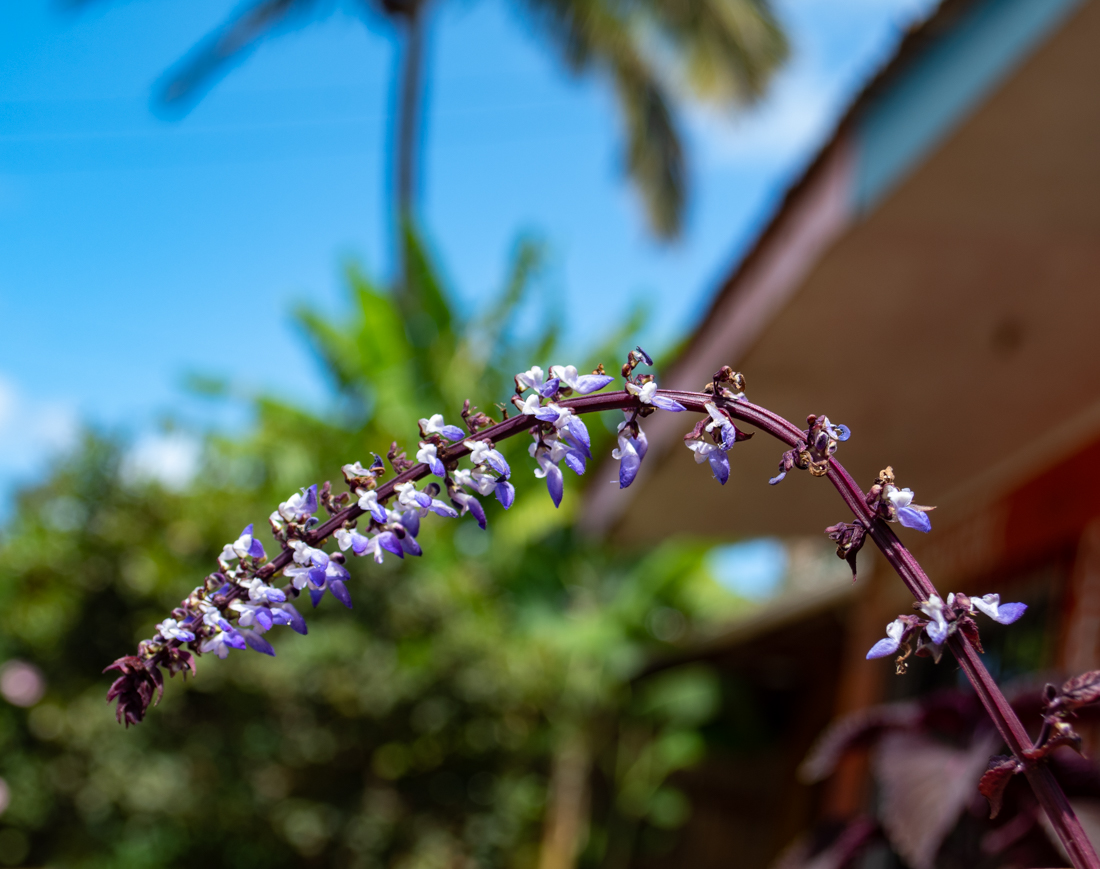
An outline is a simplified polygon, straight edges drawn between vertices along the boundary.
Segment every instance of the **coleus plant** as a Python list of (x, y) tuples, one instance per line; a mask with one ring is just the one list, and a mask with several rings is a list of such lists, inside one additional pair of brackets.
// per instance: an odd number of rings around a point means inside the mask
[[(615, 379), (601, 367), (585, 375), (572, 366), (534, 367), (515, 376), (514, 415), (502, 407), (499, 421), (465, 403), (461, 415), (466, 431), (437, 414), (421, 419), (415, 462), (394, 442), (387, 451), (391, 476), (381, 455), (342, 466), (347, 491), (337, 494), (329, 481), (294, 493), (271, 514), (268, 524), (280, 551), (270, 560), (251, 523), (223, 550), (216, 569), (157, 628), (157, 634), (106, 668), (119, 673), (107, 695), (116, 704), (118, 721), (136, 725), (163, 692), (163, 673), (195, 673), (195, 656), (250, 649), (273, 656), (275, 650), (263, 634), (281, 624), (305, 635), (308, 625), (293, 603), (306, 591), (315, 607), (328, 593), (350, 608), (346, 554), (375, 558), (420, 556), (419, 525), (429, 514), (454, 519), (469, 513), (483, 529), (489, 520), (480, 498), (494, 496), (505, 510), (515, 501), (511, 467), (495, 445), (526, 432), (532, 439), (528, 451), (556, 506), (565, 494), (562, 465), (581, 475), (592, 457), (590, 437), (581, 415), (603, 411), (623, 411), (613, 458), (619, 462), (619, 486), (626, 489), (635, 480), (649, 447), (641, 422), (657, 411), (702, 413), (684, 442), (722, 485), (729, 479), (729, 450), (753, 434), (738, 429), (738, 421), (768, 433), (786, 445), (773, 486), (796, 468), (830, 480), (855, 518), (825, 529), (856, 575), (856, 556), (870, 537), (916, 599), (916, 613), (897, 617), (866, 657), (897, 656), (899, 674), (911, 653), (940, 659), (946, 647), (954, 655), (1010, 753), (993, 758), (980, 788), (996, 814), (1005, 784), (1022, 772), (1075, 866), (1100, 869), (1100, 861), (1045, 761), (1052, 748), (1079, 743), (1069, 720), (1077, 709), (1100, 698), (1100, 674), (1088, 674), (1047, 695), (1043, 730), (1034, 744), (980, 658), (981, 646), (975, 614), (981, 613), (1007, 625), (1024, 615), (1024, 604), (1001, 603), (998, 596), (941, 595), (889, 526), (892, 522), (923, 532), (930, 532), (929, 507), (914, 504), (912, 490), (897, 487), (891, 467), (864, 493), (834, 457), (839, 445), (852, 433), (823, 415), (809, 415), (806, 430), (745, 399), (743, 376), (724, 365), (701, 392), (660, 390), (653, 375), (637, 370), (654, 362), (640, 347), (630, 352), (621, 370), (623, 390), (606, 391)], [(322, 548), (334, 539), (336, 552)]]

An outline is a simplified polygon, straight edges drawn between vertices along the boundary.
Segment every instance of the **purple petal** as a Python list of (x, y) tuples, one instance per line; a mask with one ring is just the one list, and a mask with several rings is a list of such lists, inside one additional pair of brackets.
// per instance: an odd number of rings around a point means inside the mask
[(480, 528), (484, 530), (487, 526), (487, 521), (484, 509), (480, 502), (474, 496), (469, 496), (466, 505), (470, 513), (474, 516), (478, 523)]
[(494, 492), (498, 500), (506, 510), (514, 503), (515, 497), (515, 491), (513, 485), (506, 481), (499, 481), (495, 487)]
[(458, 514), (453, 508), (441, 502), (433, 501), (433, 503), (429, 510), (437, 515), (447, 518), (456, 518)]
[(587, 456), (591, 456), (590, 449), (591, 443), (588, 431), (584, 423), (579, 417), (574, 416), (569, 419), (567, 434), (580, 446), (581, 450)]
[(842, 442), (848, 440), (851, 435), (850, 429), (845, 425), (835, 425), (834, 427), (836, 434), (836, 439)]
[(711, 452), (708, 458), (711, 468), (715, 476), (722, 485), (726, 483), (729, 477), (730, 469), (728, 455), (721, 450), (716, 450)]
[(404, 552), (414, 556), (418, 556), (422, 555), (422, 550), (415, 537), (408, 535), (400, 539), (401, 545)]
[(441, 460), (437, 457), (431, 461), (429, 465), (432, 473), (437, 476), (442, 478), (446, 476), (446, 470)]
[(641, 458), (635, 454), (627, 453), (620, 462), (619, 477), (620, 489), (624, 489), (631, 485), (635, 478), (640, 468), (641, 462)]
[(722, 441), (721, 448), (726, 451), (732, 448), (735, 444), (737, 431), (735, 427), (732, 423), (723, 423), (722, 428)]
[[(239, 632), (247, 646), (255, 651), (275, 657), (275, 651), (271, 644), (259, 633), (255, 631), (247, 629), (240, 629)], [(239, 647), (244, 649), (244, 646)]]
[(575, 450), (568, 450), (564, 458), (565, 464), (578, 475), (584, 475), (586, 468), (586, 460), (583, 454)]
[(243, 530), (240, 536), (244, 536), (246, 535), (250, 536), (253, 534), (253, 530), (254, 526), (253, 523), (249, 523)]
[(238, 630), (231, 627), (226, 623), (222, 622), (228, 630), (223, 629), (226, 645), (239, 650), (245, 650), (247, 647), (246, 640), (243, 635), (243, 630)]
[(1027, 609), (1027, 605), (1022, 603), (1005, 603), (998, 606), (998, 614), (994, 621), (1007, 625), (1016, 622), (1024, 613)]
[(590, 375), (581, 375), (577, 377), (575, 390), (577, 393), (586, 395), (599, 390), (611, 383), (615, 378), (609, 375)]
[(334, 580), (330, 582), (329, 588), (334, 597), (347, 608), (352, 609), (352, 604), (351, 597), (343, 581), (339, 580)]
[(351, 536), (352, 550), (355, 555), (360, 556), (364, 554), (368, 549), (370, 545), (370, 538), (355, 531), (351, 531)]
[(305, 500), (303, 506), (304, 510), (312, 514), (316, 512), (318, 504), (317, 497), (317, 485), (313, 483), (305, 493)]
[(506, 477), (510, 477), (510, 467), (504, 458), (499, 452), (494, 450), (488, 454), (487, 463), (491, 468)]
[(305, 620), (293, 605), (289, 603), (280, 605), (279, 610), (289, 618), (288, 624), (298, 633), (304, 635), (308, 633), (308, 628)]
[(404, 552), (395, 534), (387, 531), (380, 534), (376, 537), (378, 543), (384, 550), (388, 551), (397, 556), (403, 558)]
[(644, 432), (639, 429), (637, 437), (631, 438), (640, 459), (644, 459), (648, 449), (648, 440)]
[(654, 363), (650, 355), (639, 346), (636, 346), (636, 350), (643, 358), (647, 365), (652, 367)]
[(326, 580), (326, 569), (321, 567), (314, 567), (309, 570), (309, 577), (311, 582), (315, 585), (322, 588), (324, 587)]
[(548, 464), (546, 478), (548, 490), (555, 505), (555, 507), (559, 507), (563, 496), (563, 476), (560, 468), (552, 464)]
[(942, 626), (938, 621), (932, 621), (925, 628), (926, 632), (934, 644), (941, 645), (946, 640), (948, 632), (948, 628), (945, 622)]
[(371, 509), (370, 513), (373, 519), (383, 525), (387, 520), (387, 514), (385, 508), (380, 504), (376, 504)]
[(900, 644), (899, 640), (889, 638), (885, 638), (878, 641), (869, 651), (866, 656), (867, 660), (885, 657), (894, 654), (898, 649)]
[(309, 591), (310, 596), (313, 607), (316, 608), (324, 595), (324, 589), (311, 589)]
[(931, 530), (931, 524), (927, 513), (908, 507), (900, 507), (897, 511), (899, 521), (903, 526), (926, 533)]
[(769, 479), (769, 485), (775, 485), (782, 481), (788, 472), (784, 471), (780, 471), (777, 475)]
[(412, 495), (412, 499), (421, 507), (429, 507), (432, 500), (430, 496), (423, 492), (414, 492)]
[(336, 580), (344, 581), (350, 578), (350, 573), (344, 565), (333, 562), (326, 573), (329, 582)]
[(254, 611), (254, 620), (265, 630), (269, 630), (273, 627), (273, 622), (271, 614), (266, 608), (259, 608)]
[(560, 386), (560, 379), (556, 377), (552, 377), (539, 387), (537, 389), (538, 394), (545, 398), (550, 398), (557, 392)]
[(557, 420), (559, 413), (552, 408), (545, 407), (538, 410), (534, 415), (538, 420), (549, 422), (553, 422)]
[(254, 558), (261, 558), (265, 557), (265, 551), (260, 541), (253, 537), (248, 552), (248, 554)]
[(463, 440), (465, 436), (462, 430), (456, 426), (452, 425), (444, 425), (441, 429), (441, 434), (449, 440), (455, 442)]
[(402, 515), (401, 522), (402, 526), (414, 537), (418, 536), (420, 528), (420, 515), (415, 511), (407, 511)]
[(684, 411), (686, 408), (678, 402), (672, 399), (656, 394), (654, 394), (649, 402), (654, 406), (667, 411), (677, 412)]

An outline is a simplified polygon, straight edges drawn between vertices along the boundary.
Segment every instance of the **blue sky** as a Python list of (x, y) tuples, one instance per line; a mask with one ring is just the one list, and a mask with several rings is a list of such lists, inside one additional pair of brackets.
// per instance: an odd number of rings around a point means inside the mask
[[(66, 447), (83, 419), (143, 439), (170, 415), (193, 427), (241, 424), (182, 392), (182, 378), (192, 371), (226, 376), (243, 390), (271, 389), (317, 407), (324, 403), (325, 385), (289, 322), (289, 308), (304, 299), (336, 312), (342, 304), (341, 264), (354, 258), (373, 274), (387, 275), (386, 188), (389, 88), (394, 46), (384, 26), (337, 11), (309, 27), (265, 43), (182, 120), (159, 119), (150, 109), (152, 86), (167, 68), (235, 7), (229, 0), (99, 0), (77, 15), (48, 0), (0, 3), (0, 320), (7, 326), (0, 348), (0, 490), (41, 473), (51, 452)], [(609, 88), (599, 78), (574, 79), (500, 0), (436, 4), (431, 24), (423, 210), (428, 237), (463, 308), (471, 311), (499, 288), (508, 254), (519, 232), (535, 232), (549, 243), (553, 261), (542, 287), (570, 313), (568, 340), (578, 347), (642, 299), (659, 313), (644, 338), (656, 347), (686, 330), (861, 83), (889, 56), (904, 27), (928, 10), (932, 0), (783, 0), (777, 5), (793, 42), (793, 56), (762, 105), (734, 117), (693, 109), (685, 118), (694, 193), (681, 242), (661, 246), (648, 236), (637, 202), (620, 169), (620, 132)]]

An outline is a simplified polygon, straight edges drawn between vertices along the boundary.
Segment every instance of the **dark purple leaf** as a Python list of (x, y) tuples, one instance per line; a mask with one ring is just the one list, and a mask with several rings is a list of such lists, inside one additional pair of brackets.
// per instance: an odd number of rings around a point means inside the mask
[(1024, 768), (1014, 756), (994, 756), (989, 759), (988, 770), (983, 774), (979, 783), (979, 792), (986, 797), (990, 805), (990, 819), (996, 818), (1001, 808), (1005, 789), (1014, 776)]

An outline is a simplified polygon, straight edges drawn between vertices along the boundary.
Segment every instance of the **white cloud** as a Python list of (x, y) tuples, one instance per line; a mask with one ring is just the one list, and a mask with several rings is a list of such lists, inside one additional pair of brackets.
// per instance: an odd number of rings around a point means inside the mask
[(0, 373), (0, 488), (8, 488), (19, 479), (26, 479), (40, 473), (51, 457), (72, 447), (79, 433), (79, 419), (74, 405), (54, 399), (44, 399), (26, 394), (11, 378)]
[(201, 455), (201, 440), (180, 431), (146, 436), (137, 442), (124, 460), (121, 471), (125, 480), (132, 483), (151, 481), (158, 482), (170, 489), (181, 489), (188, 485), (197, 472)]

